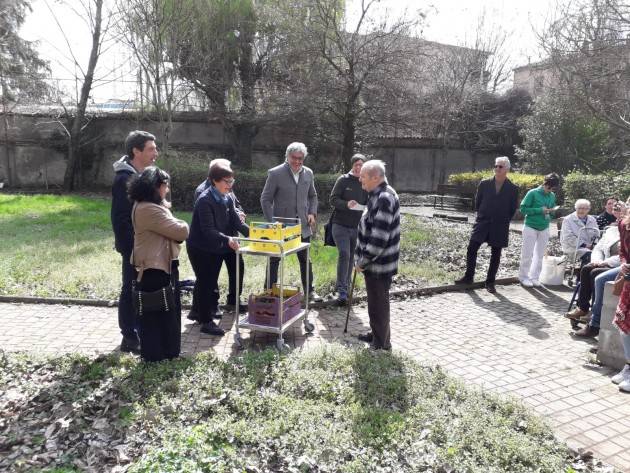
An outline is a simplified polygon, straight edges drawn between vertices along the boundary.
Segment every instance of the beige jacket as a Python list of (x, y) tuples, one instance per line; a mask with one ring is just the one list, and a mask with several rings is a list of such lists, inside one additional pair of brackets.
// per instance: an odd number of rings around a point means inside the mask
[(159, 269), (171, 274), (171, 261), (178, 258), (180, 245), (188, 236), (189, 228), (187, 223), (173, 217), (169, 209), (164, 206), (148, 202), (140, 202), (134, 204), (132, 211), (132, 220), (134, 231), (134, 247), (130, 262), (138, 269), (138, 282), (142, 277), (143, 270), (148, 268)]

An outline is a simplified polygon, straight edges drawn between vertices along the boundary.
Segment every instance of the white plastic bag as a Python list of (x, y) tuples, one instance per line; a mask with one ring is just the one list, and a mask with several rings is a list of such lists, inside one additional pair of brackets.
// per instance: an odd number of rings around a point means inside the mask
[(554, 286), (562, 285), (564, 277), (566, 260), (564, 256), (550, 256), (546, 255), (543, 257), (542, 268), (539, 280), (543, 285)]

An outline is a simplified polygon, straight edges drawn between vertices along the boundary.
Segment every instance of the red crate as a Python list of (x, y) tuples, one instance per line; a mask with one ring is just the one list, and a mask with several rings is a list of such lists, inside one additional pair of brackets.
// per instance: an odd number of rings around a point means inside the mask
[[(266, 293), (257, 295), (251, 294), (249, 297), (249, 322), (261, 325), (270, 326), (279, 326), (278, 317), (280, 305), (280, 298)], [(283, 322), (290, 320), (299, 314), (301, 310), (302, 293), (298, 293), (293, 296), (283, 299)]]

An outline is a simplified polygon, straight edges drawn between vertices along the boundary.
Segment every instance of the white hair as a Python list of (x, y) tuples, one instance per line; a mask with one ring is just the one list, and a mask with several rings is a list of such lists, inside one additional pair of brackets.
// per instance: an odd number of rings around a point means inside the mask
[(585, 199), (577, 199), (575, 202), (574, 207), (576, 211), (579, 208), (577, 207), (588, 206), (590, 210), (591, 206), (591, 204), (589, 200)]
[(509, 158), (505, 156), (500, 156), (495, 159), (495, 164), (500, 163), (502, 163), (508, 170), (511, 168), (511, 164)]
[(218, 158), (210, 161), (209, 166), (209, 170), (213, 168), (211, 167), (218, 166), (219, 166), (225, 169), (231, 169), (231, 161), (228, 160), (223, 158)]
[(290, 144), (289, 144), (286, 150), (285, 155), (285, 157), (287, 160), (291, 153), (298, 152), (302, 153), (305, 159), (308, 153), (307, 148), (304, 143), (298, 142), (294, 142)]
[(371, 177), (377, 176), (380, 177), (385, 178), (385, 166), (386, 166), (385, 162), (376, 159), (372, 159), (365, 162), (362, 167), (362, 171), (363, 171)]

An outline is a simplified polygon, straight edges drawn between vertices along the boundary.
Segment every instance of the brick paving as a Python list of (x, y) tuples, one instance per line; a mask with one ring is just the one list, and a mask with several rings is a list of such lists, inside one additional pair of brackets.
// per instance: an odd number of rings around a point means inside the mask
[[(492, 295), (482, 290), (444, 294), (392, 303), (392, 341), (395, 349), (410, 354), (421, 362), (440, 365), (456, 377), (490, 391), (515, 396), (550, 421), (557, 436), (572, 447), (590, 450), (598, 458), (623, 471), (630, 471), (630, 396), (622, 393), (610, 382), (611, 370), (593, 365), (590, 361), (595, 357), (589, 351), (597, 343), (572, 338), (569, 323), (561, 316), (569, 297), (568, 291), (529, 290), (513, 285), (498, 288), (498, 294)], [(67, 352), (108, 352), (117, 349), (120, 339), (117, 326), (116, 309), (73, 306), (16, 304), (0, 303), (0, 317), (4, 330), (0, 335), (0, 347), (6, 350), (29, 350), (55, 354)], [(300, 324), (285, 333), (287, 343), (296, 347), (339, 340), (345, 343), (358, 343), (353, 336), (367, 329), (367, 316), (365, 304), (354, 308), (351, 316), (348, 335), (342, 335), (345, 311), (330, 309), (311, 312), (310, 318), (315, 324), (314, 334), (305, 335)], [(226, 315), (220, 325), (232, 332), (221, 338), (200, 334), (199, 327), (183, 318), (182, 343), (184, 355), (212, 349), (221, 357), (239, 352), (233, 341), (233, 317)], [(257, 348), (273, 345), (276, 336), (243, 331), (246, 347)]]

